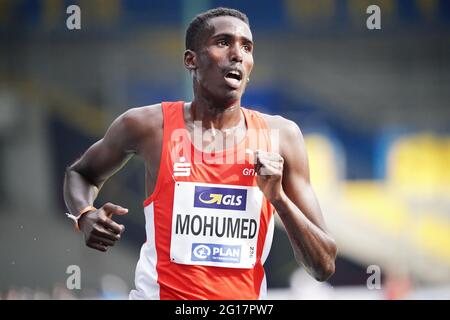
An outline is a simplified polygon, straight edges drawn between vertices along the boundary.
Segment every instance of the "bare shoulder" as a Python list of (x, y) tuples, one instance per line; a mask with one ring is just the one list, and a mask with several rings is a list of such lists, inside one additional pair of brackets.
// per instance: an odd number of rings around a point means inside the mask
[(134, 141), (137, 143), (150, 135), (158, 133), (158, 130), (162, 130), (163, 124), (163, 120), (161, 104), (156, 104), (147, 106), (129, 109), (119, 116), (114, 122), (112, 127), (117, 128), (117, 134), (122, 135), (123, 139)]
[[(270, 130), (278, 130), (278, 151), (285, 161), (285, 169), (288, 173), (294, 171), (299, 173), (301, 177), (308, 179), (309, 173), (306, 147), (303, 135), (297, 123), (278, 115), (274, 116), (264, 114), (263, 117), (266, 121)], [(288, 174), (285, 176), (288, 180), (295, 176)], [(277, 143), (273, 138), (271, 143)]]
[(146, 130), (153, 129), (162, 128), (162, 123), (163, 117), (162, 113), (161, 104), (156, 104), (152, 105), (144, 106), (129, 109), (120, 116), (121, 120), (128, 128), (138, 130)]
[(116, 118), (108, 129), (102, 141), (103, 144), (120, 150), (124, 150), (127, 152), (139, 152), (140, 146), (150, 137), (158, 136), (158, 134), (162, 129), (162, 112), (160, 104), (129, 109)]
[(279, 135), (282, 140), (280, 141), (295, 142), (299, 142), (303, 141), (302, 133), (299, 126), (295, 122), (284, 117), (279, 115), (272, 115), (260, 113), (265, 121), (267, 122), (268, 127), (272, 130), (279, 130)]

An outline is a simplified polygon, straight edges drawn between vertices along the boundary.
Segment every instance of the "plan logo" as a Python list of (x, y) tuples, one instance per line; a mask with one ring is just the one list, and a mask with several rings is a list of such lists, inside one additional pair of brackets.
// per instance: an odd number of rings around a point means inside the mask
[(194, 244), (192, 252), (195, 257), (199, 260), (206, 260), (211, 254), (211, 249), (206, 245), (200, 244), (196, 246), (194, 248)]
[(239, 263), (241, 255), (241, 245), (223, 245), (219, 244), (199, 243), (192, 243), (192, 252), (191, 261), (208, 261), (212, 262), (233, 263)]

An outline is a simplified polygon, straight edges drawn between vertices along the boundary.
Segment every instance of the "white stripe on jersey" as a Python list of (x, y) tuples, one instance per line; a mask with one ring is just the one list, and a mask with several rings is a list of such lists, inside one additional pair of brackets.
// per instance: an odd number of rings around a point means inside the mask
[(158, 277), (156, 268), (157, 260), (157, 255), (155, 243), (154, 207), (154, 202), (144, 208), (144, 212), (146, 223), (146, 235), (147, 241), (143, 245), (140, 252), (140, 258), (136, 266), (135, 281), (136, 290), (132, 290), (129, 295), (129, 299), (134, 300), (151, 299), (156, 300), (160, 300), (160, 288), (157, 281)]

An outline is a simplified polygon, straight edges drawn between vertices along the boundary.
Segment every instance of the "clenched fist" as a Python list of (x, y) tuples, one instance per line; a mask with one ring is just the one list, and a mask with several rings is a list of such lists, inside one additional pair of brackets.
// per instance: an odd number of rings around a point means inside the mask
[(283, 193), (282, 184), (283, 166), (284, 160), (282, 156), (277, 153), (272, 152), (260, 151), (259, 150), (254, 153), (255, 169), (256, 174), (257, 172), (257, 183), (260, 189), (263, 193), (267, 200), (271, 202), (280, 199)]

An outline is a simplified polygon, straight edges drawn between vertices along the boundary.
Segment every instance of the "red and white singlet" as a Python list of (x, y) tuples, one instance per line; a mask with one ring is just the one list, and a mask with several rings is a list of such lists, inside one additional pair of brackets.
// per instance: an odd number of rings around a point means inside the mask
[(142, 246), (135, 276), (135, 290), (130, 291), (130, 299), (264, 299), (266, 295), (266, 282), (263, 264), (270, 250), (274, 225), (273, 216), (274, 208), (265, 198), (257, 185), (250, 150), (270, 150), (269, 128), (259, 112), (241, 108), (248, 128), (245, 138), (240, 142), (213, 154), (204, 153), (195, 148), (186, 129), (184, 118), (184, 102), (162, 102), (163, 120), (163, 143), (158, 177), (153, 194), (144, 201), (147, 240)]

